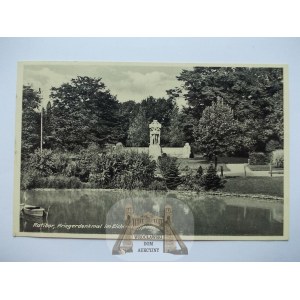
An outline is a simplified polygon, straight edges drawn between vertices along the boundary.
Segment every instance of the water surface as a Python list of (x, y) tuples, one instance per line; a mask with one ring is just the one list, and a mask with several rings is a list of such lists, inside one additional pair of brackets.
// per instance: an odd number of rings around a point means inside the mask
[[(124, 226), (125, 212), (126, 205), (131, 204), (136, 217), (148, 212), (156, 216), (164, 217), (165, 204), (171, 205), (173, 212), (172, 223), (177, 232), (182, 235), (219, 235), (234, 236), (238, 235), (251, 236), (262, 236), (283, 235), (283, 205), (281, 201), (274, 201), (243, 197), (227, 197), (203, 195), (191, 195), (179, 193), (173, 193), (145, 191), (97, 190), (38, 190), (21, 192), (21, 203), (42, 206), (48, 213), (46, 218), (34, 218), (20, 214), (20, 231), (25, 232), (69, 233), (108, 234), (119, 234)], [(36, 224), (43, 224), (41, 227)]]

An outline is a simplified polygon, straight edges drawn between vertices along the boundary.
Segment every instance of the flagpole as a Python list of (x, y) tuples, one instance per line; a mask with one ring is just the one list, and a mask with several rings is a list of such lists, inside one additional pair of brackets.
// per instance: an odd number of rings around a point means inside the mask
[(43, 108), (41, 108), (41, 138), (40, 145), (41, 153), (42, 155), (43, 147)]
[[(43, 112), (42, 101), (42, 97), (41, 99), (41, 124), (40, 128), (41, 126), (40, 139), (40, 149), (42, 155), (43, 147)], [(41, 90), (39, 87), (39, 93), (41, 96)]]

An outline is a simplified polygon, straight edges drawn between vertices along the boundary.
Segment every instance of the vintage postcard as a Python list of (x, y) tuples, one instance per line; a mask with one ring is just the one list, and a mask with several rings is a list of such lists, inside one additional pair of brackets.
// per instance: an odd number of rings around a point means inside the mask
[[(184, 255), (187, 251), (184, 241), (209, 240), (288, 240), (289, 207), (288, 184), (288, 82), (286, 65), (233, 65), (161, 63), (79, 62), (20, 62), (18, 66), (15, 167), (14, 236), (112, 239), (116, 241), (112, 250), (113, 254), (131, 250), (133, 239), (163, 239), (165, 251)], [(174, 241), (180, 246), (175, 250)], [(157, 251), (151, 247), (146, 251)]]

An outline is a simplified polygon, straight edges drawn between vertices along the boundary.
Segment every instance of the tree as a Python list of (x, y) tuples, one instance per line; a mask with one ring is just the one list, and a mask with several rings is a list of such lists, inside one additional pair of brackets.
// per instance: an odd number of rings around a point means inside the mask
[(118, 133), (118, 129), (121, 125), (118, 118), (118, 103), (116, 97), (111, 95), (109, 90), (107, 90), (101, 78), (82, 77), (80, 76), (70, 81), (72, 82), (62, 84), (59, 88), (52, 87), (50, 96), (53, 100), (52, 111), (53, 132), (51, 134), (53, 137), (53, 146), (70, 151), (80, 148), (85, 148), (91, 143), (95, 143), (102, 147), (107, 143), (115, 143), (119, 140)]
[(140, 107), (139, 111), (136, 117), (131, 120), (128, 132), (128, 137), (127, 142), (128, 146), (141, 147), (147, 147), (149, 144), (149, 122), (146, 116), (145, 110), (144, 109)]
[[(230, 106), (235, 112), (235, 118), (241, 125), (241, 135), (246, 139), (241, 143), (242, 149), (240, 151), (248, 152), (254, 149), (258, 151), (264, 151), (267, 142), (272, 139), (281, 142), (283, 138), (283, 68), (277, 68), (218, 67), (194, 67), (194, 70), (182, 70), (181, 74), (177, 77), (182, 84), (181, 88), (174, 89), (172, 94), (173, 98), (183, 95), (187, 102), (189, 107), (184, 112), (194, 119), (199, 121), (205, 108), (209, 106), (217, 99), (223, 99), (224, 103)], [(252, 127), (256, 125), (255, 132)], [(249, 145), (248, 149), (245, 145)]]
[(272, 101), (277, 101), (272, 97), (283, 89), (282, 79), (283, 77), (282, 68), (258, 68), (236, 67), (194, 67), (194, 70), (183, 70), (179, 76), (177, 77), (179, 81), (183, 82), (182, 89), (185, 98), (193, 111), (195, 117), (199, 118), (202, 114), (203, 110), (218, 98), (222, 98), (226, 104), (236, 111), (236, 117), (241, 120), (249, 117), (249, 113), (263, 115), (268, 113), (268, 108), (273, 105)]
[(43, 139), (44, 147), (49, 149), (53, 148), (53, 138), (52, 134), (54, 130), (53, 126), (52, 113), (52, 105), (50, 101), (47, 104), (46, 108), (43, 108)]
[(179, 170), (178, 165), (177, 165), (175, 160), (172, 160), (168, 170), (165, 175), (166, 185), (168, 189), (175, 190), (177, 187), (181, 182), (181, 180), (179, 176)]
[(173, 111), (175, 107), (175, 103), (172, 99), (168, 98), (169, 99), (161, 98), (155, 98), (151, 96), (141, 101), (140, 106), (144, 111), (149, 124), (154, 120), (157, 120), (162, 125), (161, 134), (161, 145), (165, 146), (169, 144), (169, 129)]
[(237, 146), (236, 142), (237, 128), (237, 123), (233, 116), (233, 112), (228, 105), (224, 104), (222, 100), (218, 100), (208, 107), (204, 109), (202, 116), (199, 121), (198, 125), (194, 129), (194, 136), (196, 145), (202, 154), (210, 160), (215, 159), (215, 164), (217, 164), (217, 155), (226, 155), (234, 152)]
[[(154, 120), (156, 120), (162, 124), (161, 139), (161, 145), (169, 145), (169, 131), (172, 114), (173, 110), (176, 106), (174, 101), (171, 99), (159, 98), (155, 98), (150, 96), (145, 99), (143, 99), (139, 104), (131, 100), (119, 104), (119, 113), (118, 113), (120, 122), (122, 125), (119, 129), (119, 141), (126, 145), (132, 145), (133, 139), (132, 125), (136, 118), (140, 118), (139, 114), (142, 113), (147, 121), (147, 126)], [(148, 145), (148, 140), (144, 140), (142, 144), (146, 145)], [(131, 132), (131, 136), (129, 138), (129, 127)], [(137, 143), (141, 145), (141, 140), (140, 142)], [(148, 126), (147, 128), (148, 132), (149, 130)], [(146, 133), (142, 133), (143, 135)]]
[(184, 116), (181, 112), (180, 114), (178, 107), (174, 107), (171, 117), (169, 131), (169, 143), (171, 147), (182, 147), (187, 140), (186, 140), (186, 136), (184, 130)]
[(38, 148), (40, 144), (40, 114), (41, 98), (39, 92), (34, 90), (31, 86), (27, 85), (23, 85), (22, 106), (22, 140), (21, 145), (22, 161), (26, 158)]
[(119, 129), (119, 133), (120, 139), (119, 137), (119, 142), (122, 142), (124, 146), (125, 145), (129, 143), (127, 143), (128, 137), (128, 132), (131, 121), (136, 117), (139, 111), (140, 104), (135, 102), (135, 101), (130, 100), (122, 103), (119, 103), (119, 111), (118, 113), (120, 122), (122, 125)]
[(200, 179), (200, 185), (202, 186), (207, 190), (213, 189), (214, 190), (223, 187), (223, 184), (221, 178), (217, 175), (216, 170), (216, 169), (211, 163), (205, 174), (202, 175)]
[(167, 189), (168, 188), (172, 190), (176, 189), (179, 184), (181, 183), (181, 179), (179, 175), (179, 170), (177, 162), (177, 158), (172, 157), (168, 156), (164, 154), (159, 158), (158, 163), (158, 165), (163, 176), (166, 182)]
[(170, 124), (171, 115), (175, 105), (173, 100), (171, 99), (159, 98), (155, 98), (151, 96), (141, 101), (140, 105), (145, 111), (147, 119), (151, 122), (155, 119), (160, 122), (163, 126), (168, 127)]

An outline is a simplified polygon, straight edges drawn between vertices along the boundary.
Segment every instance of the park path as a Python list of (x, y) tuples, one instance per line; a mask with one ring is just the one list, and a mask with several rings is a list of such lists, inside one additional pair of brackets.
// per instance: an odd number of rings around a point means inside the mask
[(226, 175), (233, 176), (243, 176), (245, 175), (244, 168), (244, 164), (226, 164), (226, 165), (230, 171), (225, 171), (224, 173), (225, 177)]
[[(245, 176), (245, 164), (226, 164), (226, 165), (230, 171), (224, 171), (224, 175), (233, 176)], [(269, 171), (251, 171), (246, 164), (246, 176), (253, 176), (270, 177), (270, 175)], [(273, 177), (282, 176), (284, 175), (282, 174), (273, 174)]]

